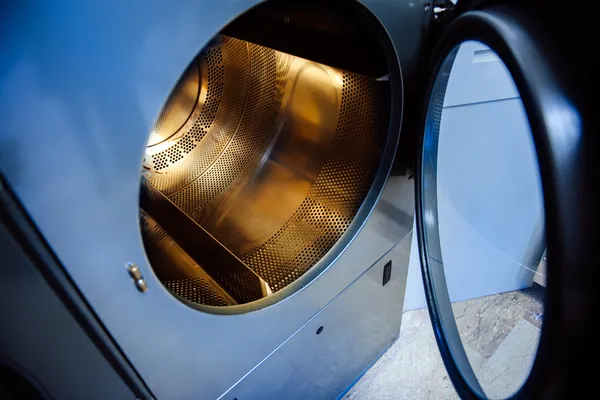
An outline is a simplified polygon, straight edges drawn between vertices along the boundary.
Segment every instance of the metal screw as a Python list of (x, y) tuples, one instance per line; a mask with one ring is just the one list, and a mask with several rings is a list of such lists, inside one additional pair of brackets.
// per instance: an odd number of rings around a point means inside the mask
[(140, 279), (134, 282), (138, 290), (143, 293), (144, 291), (145, 293), (148, 289), (146, 282), (142, 279)]
[(145, 292), (148, 290), (148, 286), (144, 280), (139, 268), (136, 264), (131, 262), (127, 262), (126, 267), (131, 278), (132, 278), (135, 285), (140, 292)]

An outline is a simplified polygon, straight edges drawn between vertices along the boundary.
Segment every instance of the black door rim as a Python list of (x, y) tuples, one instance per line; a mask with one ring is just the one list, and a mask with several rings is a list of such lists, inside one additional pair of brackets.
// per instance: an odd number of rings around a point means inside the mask
[(585, 160), (581, 144), (584, 134), (581, 114), (574, 106), (573, 95), (564, 81), (565, 63), (557, 57), (542, 26), (526, 10), (504, 5), (464, 13), (449, 24), (442, 33), (433, 54), (423, 128), (417, 153), (416, 184), (416, 210), (418, 242), (425, 292), (435, 337), (448, 373), (459, 395), (468, 399), (481, 399), (486, 397), (477, 380), (464, 351), (454, 319), (442, 269), (433, 267), (429, 262), (430, 253), (425, 235), (424, 196), (427, 189), (423, 187), (424, 172), (423, 147), (428, 131), (433, 129), (430, 119), (432, 93), (436, 88), (437, 77), (447, 58), (463, 42), (471, 40), (482, 42), (498, 54), (510, 72), (522, 99), (531, 128), (540, 170), (544, 203), (548, 252), (548, 274), (545, 313), (538, 350), (530, 373), (519, 390), (512, 395), (512, 399), (531, 399), (560, 394), (576, 376), (575, 370), (566, 373), (565, 363), (585, 351), (585, 344), (577, 340), (577, 332), (582, 333), (591, 322), (576, 318), (564, 309), (565, 304), (573, 303), (573, 290), (579, 291), (579, 304), (590, 309), (592, 294), (581, 292), (587, 261), (591, 260), (590, 240), (583, 239), (592, 224), (586, 223), (585, 210), (581, 202), (592, 197), (587, 186)]

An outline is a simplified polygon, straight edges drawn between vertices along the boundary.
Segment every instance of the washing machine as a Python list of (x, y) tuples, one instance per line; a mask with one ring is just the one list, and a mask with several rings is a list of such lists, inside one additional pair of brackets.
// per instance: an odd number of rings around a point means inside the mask
[[(585, 183), (588, 147), (573, 146), (589, 136), (589, 124), (565, 136), (556, 123), (585, 117), (587, 110), (577, 83), (561, 83), (577, 60), (559, 65), (550, 62), (563, 53), (544, 46), (555, 38), (547, 27), (562, 15), (555, 10), (534, 24), (532, 14), (542, 6), (536, 2), (526, 5), (415, 0), (311, 1), (148, 1), (144, 3), (111, 1), (98, 2), (34, 1), (3, 5), (2, 22), (0, 167), (2, 174), (2, 370), (15, 393), (55, 398), (334, 398), (340, 396), (398, 338), (408, 269), (415, 202), (425, 286), (438, 343), (453, 382), (462, 396), (482, 396), (454, 342), (443, 280), (435, 266), (435, 235), (430, 233), (428, 171), (421, 147), (426, 148), (432, 110), (425, 105), (436, 92), (431, 80), (451, 45), (470, 38), (486, 40), (508, 61), (530, 114), (543, 177), (548, 221), (549, 288), (552, 298), (538, 357), (549, 368), (536, 367), (519, 395), (530, 396), (535, 386), (578, 346), (559, 334), (567, 329), (560, 308), (573, 288), (579, 288), (581, 310), (592, 306), (581, 270), (553, 289), (552, 275), (567, 274), (565, 265), (589, 266), (590, 239), (573, 233), (587, 230), (582, 214), (595, 196)], [(568, 331), (584, 335), (586, 322), (575, 317)]]

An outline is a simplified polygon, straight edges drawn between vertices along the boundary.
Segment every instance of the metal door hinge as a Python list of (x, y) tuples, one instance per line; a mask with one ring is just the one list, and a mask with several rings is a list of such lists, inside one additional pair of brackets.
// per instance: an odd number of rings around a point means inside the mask
[(452, 16), (455, 9), (455, 3), (449, 0), (435, 0), (433, 3), (433, 17), (434, 21), (438, 22), (442, 22), (446, 20)]

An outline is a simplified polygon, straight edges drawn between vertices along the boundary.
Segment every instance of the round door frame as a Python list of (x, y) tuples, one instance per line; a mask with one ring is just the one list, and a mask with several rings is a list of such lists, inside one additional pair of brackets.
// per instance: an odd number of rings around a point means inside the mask
[(593, 323), (589, 313), (593, 311), (594, 297), (588, 278), (593, 255), (593, 219), (589, 212), (598, 196), (593, 193), (593, 185), (588, 184), (593, 177), (592, 161), (589, 156), (591, 149), (584, 146), (586, 134), (582, 112), (575, 106), (581, 99), (577, 97), (576, 90), (566, 83), (565, 73), (574, 69), (553, 50), (546, 29), (537, 17), (522, 7), (505, 5), (489, 7), (464, 13), (448, 24), (443, 30), (434, 50), (419, 146), (417, 151), (416, 186), (416, 210), (418, 242), (425, 291), (435, 336), (447, 371), (459, 395), (468, 399), (486, 398), (469, 363), (456, 327), (442, 268), (435, 268), (430, 265), (424, 227), (423, 147), (427, 129), (433, 129), (432, 124), (428, 124), (430, 101), (438, 73), (447, 57), (460, 43), (470, 40), (480, 41), (496, 52), (510, 72), (520, 93), (532, 131), (536, 152), (540, 167), (545, 212), (548, 255), (548, 276), (544, 318), (538, 350), (530, 374), (519, 390), (512, 395), (512, 399), (528, 399), (566, 396), (584, 388), (572, 386), (591, 374), (584, 369), (594, 344), (590, 334)]

